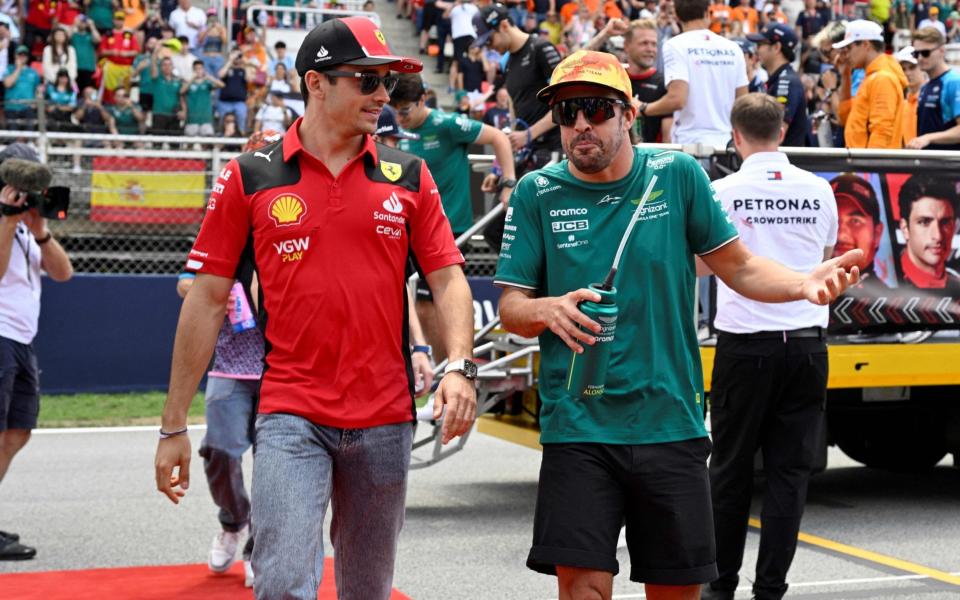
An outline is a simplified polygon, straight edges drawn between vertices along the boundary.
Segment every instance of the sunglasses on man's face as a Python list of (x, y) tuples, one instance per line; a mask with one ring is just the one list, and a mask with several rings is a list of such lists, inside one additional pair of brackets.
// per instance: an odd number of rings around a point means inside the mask
[(381, 77), (375, 73), (363, 72), (341, 71), (323, 71), (323, 74), (331, 77), (352, 78), (359, 79), (360, 85), (360, 92), (364, 95), (370, 95), (377, 91), (380, 85), (383, 85), (388, 95), (392, 93), (396, 87), (399, 81), (398, 75), (389, 74)]
[(913, 50), (912, 54), (914, 58), (918, 58), (922, 57), (925, 58), (929, 58), (931, 54), (935, 51), (941, 47), (939, 46), (931, 49), (917, 50)]
[(615, 113), (614, 105), (626, 106), (625, 102), (614, 99), (598, 97), (589, 97), (587, 98), (574, 98), (558, 101), (552, 107), (552, 119), (555, 124), (569, 127), (575, 125), (578, 113), (582, 111), (586, 120), (593, 125), (598, 125), (614, 117)]

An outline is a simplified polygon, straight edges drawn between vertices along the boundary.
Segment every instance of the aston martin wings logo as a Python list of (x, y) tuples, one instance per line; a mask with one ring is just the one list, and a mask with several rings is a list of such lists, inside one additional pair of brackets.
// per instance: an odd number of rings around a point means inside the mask
[(402, 176), (402, 168), (400, 164), (384, 161), (380, 161), (380, 169), (384, 176), (391, 182), (395, 182)]

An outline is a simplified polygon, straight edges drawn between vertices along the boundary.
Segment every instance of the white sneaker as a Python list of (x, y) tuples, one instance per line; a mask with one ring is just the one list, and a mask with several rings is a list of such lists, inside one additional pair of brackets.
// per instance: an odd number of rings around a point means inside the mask
[(222, 573), (227, 571), (235, 562), (240, 540), (246, 533), (246, 527), (237, 532), (220, 531), (213, 540), (209, 554), (208, 561), (208, 565), (210, 570), (216, 573)]
[(252, 568), (252, 563), (249, 561), (244, 561), (244, 565), (245, 577), (244, 586), (247, 588), (252, 588), (254, 585), (254, 572)]

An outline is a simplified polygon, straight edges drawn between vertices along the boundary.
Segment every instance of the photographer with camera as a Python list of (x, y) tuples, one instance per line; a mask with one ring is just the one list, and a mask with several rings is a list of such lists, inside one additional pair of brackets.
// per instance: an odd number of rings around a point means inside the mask
[[(28, 441), (39, 412), (39, 385), (37, 360), (32, 344), (37, 331), (40, 306), (42, 268), (54, 281), (66, 281), (73, 275), (73, 268), (66, 253), (47, 228), (45, 218), (47, 197), (43, 195), (51, 177), (49, 169), (41, 163), (31, 148), (22, 144), (11, 144), (0, 153), (0, 177), (6, 182), (0, 190), (0, 481), (2, 481), (13, 458)], [(0, 531), (0, 560), (25, 560), (35, 557), (36, 549), (20, 543), (18, 535)]]

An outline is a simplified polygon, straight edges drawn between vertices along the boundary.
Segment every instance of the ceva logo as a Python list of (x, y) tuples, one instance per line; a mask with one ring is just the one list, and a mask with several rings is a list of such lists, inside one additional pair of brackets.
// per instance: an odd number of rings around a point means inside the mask
[(388, 198), (383, 201), (382, 205), (384, 209), (392, 213), (401, 213), (403, 209), (402, 203), (397, 196), (396, 192), (393, 192)]

